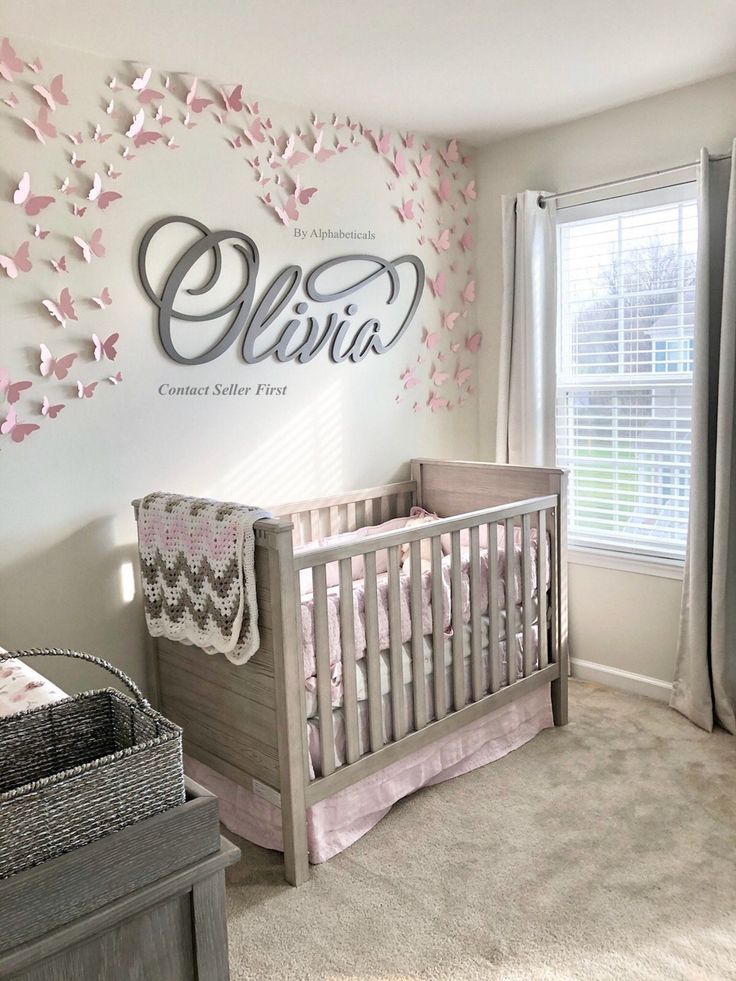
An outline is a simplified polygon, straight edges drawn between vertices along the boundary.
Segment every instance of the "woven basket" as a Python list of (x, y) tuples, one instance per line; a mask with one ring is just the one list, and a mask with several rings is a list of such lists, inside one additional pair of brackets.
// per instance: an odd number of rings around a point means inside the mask
[(0, 719), (0, 880), (184, 802), (181, 730), (152, 709), (133, 681), (108, 662), (85, 653), (58, 649), (0, 652), (0, 662), (15, 658), (46, 656), (65, 656), (89, 661), (110, 671), (132, 691), (134, 700), (114, 689), (91, 691)]

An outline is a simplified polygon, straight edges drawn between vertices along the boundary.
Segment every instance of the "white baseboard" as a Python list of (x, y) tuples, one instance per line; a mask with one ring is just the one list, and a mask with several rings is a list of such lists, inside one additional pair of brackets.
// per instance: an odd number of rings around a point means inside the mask
[(590, 661), (575, 658), (571, 658), (572, 673), (573, 677), (632, 693), (649, 697), (665, 702), (669, 702), (672, 692), (672, 684), (662, 680)]

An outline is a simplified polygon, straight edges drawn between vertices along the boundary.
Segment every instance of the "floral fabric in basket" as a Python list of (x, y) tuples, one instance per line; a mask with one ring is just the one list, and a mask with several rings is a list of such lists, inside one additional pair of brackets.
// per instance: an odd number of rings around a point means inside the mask
[[(51, 703), (65, 697), (66, 693), (22, 661), (14, 659), (0, 664), (0, 717), (14, 714), (27, 709)], [(0, 648), (0, 652), (4, 652), (5, 648)]]

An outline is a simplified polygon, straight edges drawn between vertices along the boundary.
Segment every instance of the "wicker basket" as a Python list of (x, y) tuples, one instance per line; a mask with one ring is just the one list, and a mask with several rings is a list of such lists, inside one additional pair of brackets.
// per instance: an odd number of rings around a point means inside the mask
[(63, 656), (81, 659), (105, 668), (128, 686), (136, 700), (111, 689), (91, 691), (0, 719), (0, 880), (184, 802), (181, 730), (153, 710), (133, 681), (109, 663), (85, 653), (56, 649), (0, 653), (0, 660), (42, 656)]

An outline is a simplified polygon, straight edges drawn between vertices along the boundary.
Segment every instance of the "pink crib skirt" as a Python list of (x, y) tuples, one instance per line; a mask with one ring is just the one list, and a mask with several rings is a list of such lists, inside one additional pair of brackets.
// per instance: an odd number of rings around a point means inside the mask
[[(397, 801), (423, 787), (443, 782), (501, 758), (530, 740), (542, 730), (553, 725), (549, 686), (532, 692), (502, 707), (487, 717), (470, 724), (318, 803), (307, 810), (309, 861), (314, 864), (325, 862), (357, 841), (380, 821)], [(222, 776), (198, 761), (185, 757), (185, 770), (189, 776), (218, 796), (221, 821), (232, 832), (265, 848), (283, 851), (281, 812), (276, 804)]]

